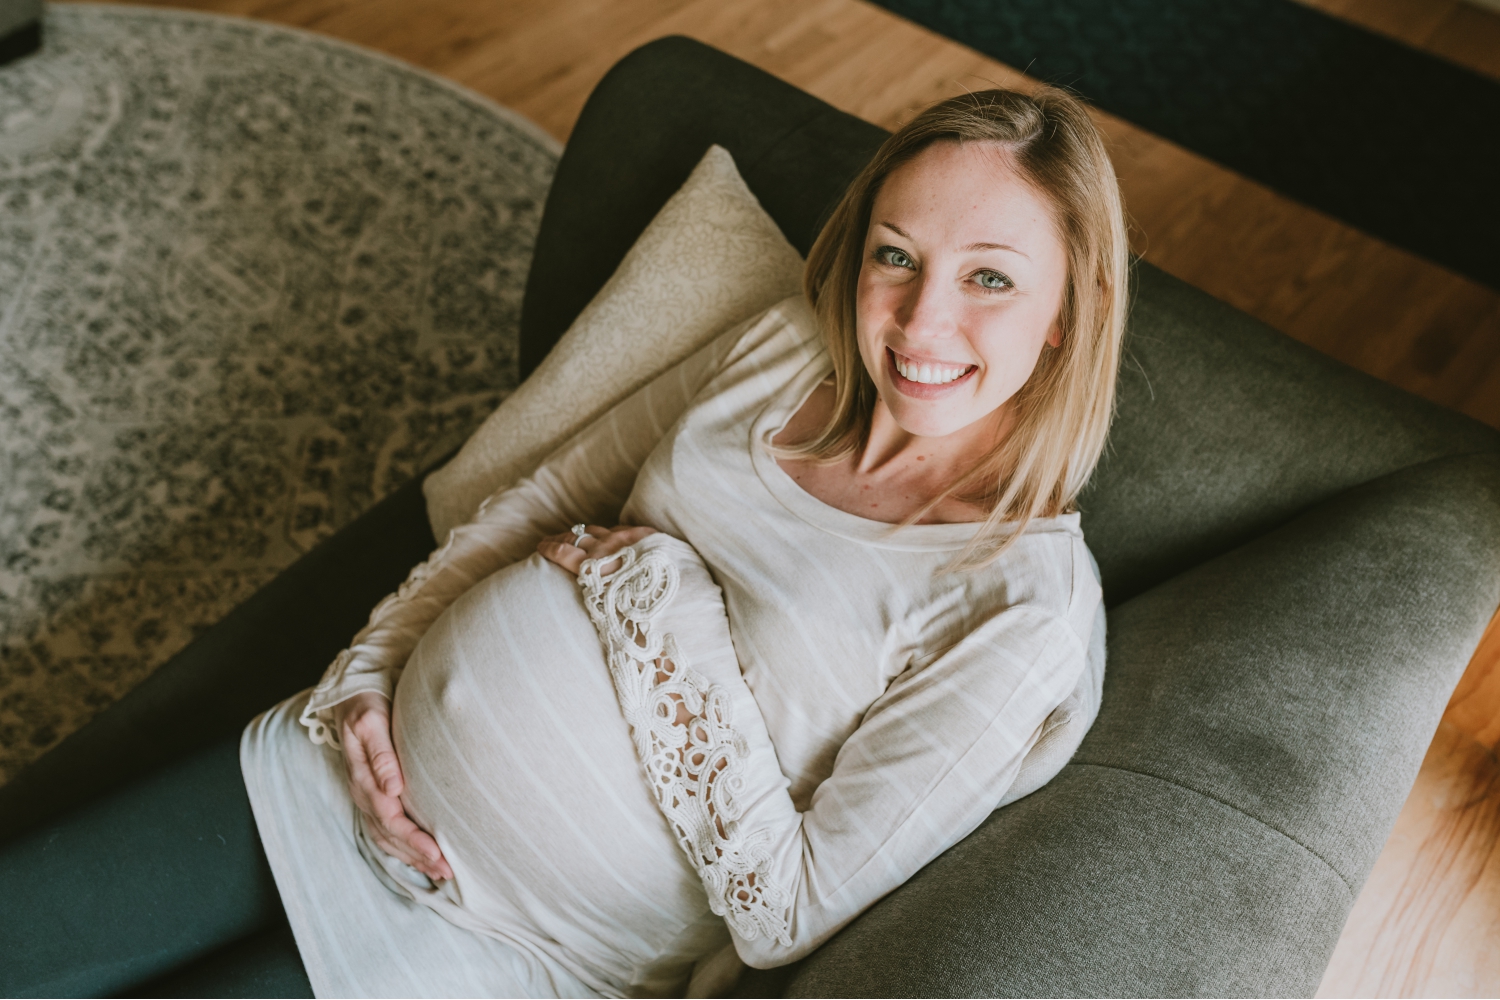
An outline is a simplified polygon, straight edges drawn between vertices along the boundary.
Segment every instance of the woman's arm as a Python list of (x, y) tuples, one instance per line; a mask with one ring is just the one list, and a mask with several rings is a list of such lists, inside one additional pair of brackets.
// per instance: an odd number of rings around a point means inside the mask
[[(705, 886), (715, 912), (725, 916), (742, 959), (760, 968), (781, 965), (802, 957), (979, 825), (1003, 798), (1048, 716), (1073, 690), (1085, 660), (1085, 644), (1064, 621), (1027, 605), (1000, 610), (935, 662), (897, 677), (839, 751), (831, 776), (818, 787), (806, 812), (796, 812), (757, 705), (734, 660), (720, 600), (713, 626), (717, 589), (685, 544), (656, 536), (628, 550), (626, 559), (583, 564), (580, 583), (609, 655), (611, 671), (653, 791)], [(715, 643), (700, 638), (717, 627), (723, 633)], [(696, 635), (696, 650), (682, 640)]]
[[(787, 939), (736, 937), (737, 949), (748, 964), (767, 968), (800, 959), (979, 826), (1001, 802), (1051, 714), (1075, 688), (1086, 659), (1086, 644), (1062, 619), (1033, 607), (1001, 609), (935, 662), (900, 675), (868, 710), (860, 725), (840, 749), (831, 775), (814, 791), (809, 809), (791, 822), (781, 809), (766, 809), (764, 827), (777, 844), (772, 875), (787, 896)], [(745, 824), (752, 832), (760, 823), (758, 811), (750, 811)]]
[(572, 523), (611, 522), (627, 498), (643, 460), (719, 366), (745, 327), (731, 330), (623, 401), (553, 454), (531, 476), (489, 497), (470, 522), (451, 531), (444, 546), (412, 573), (400, 588), (377, 606), (367, 624), (327, 670), (300, 717), (314, 742), (342, 749), (353, 801), (365, 820), (368, 833), (382, 849), (437, 881), (453, 875), (435, 840), (412, 820), (403, 805), (404, 779), (391, 736), (390, 701), (397, 679), (414, 647), (438, 616), (476, 582), (529, 554), (541, 537)]
[(476, 582), (532, 553), (540, 539), (578, 522), (612, 524), (630, 492), (642, 462), (717, 368), (743, 327), (718, 338), (617, 405), (554, 453), (531, 475), (489, 497), (469, 522), (452, 530), (443, 546), (410, 573), (407, 580), (373, 610), (370, 620), (324, 674), (301, 718), (316, 742), (340, 746), (340, 731), (333, 727), (333, 708), (360, 693), (374, 693), (389, 699), (406, 660), (433, 621)]

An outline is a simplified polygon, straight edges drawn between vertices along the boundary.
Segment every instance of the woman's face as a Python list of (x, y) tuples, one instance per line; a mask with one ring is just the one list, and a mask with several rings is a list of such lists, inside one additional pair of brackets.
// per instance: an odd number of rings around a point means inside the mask
[(1066, 282), (1067, 257), (1047, 200), (1019, 175), (1002, 146), (941, 140), (887, 176), (874, 201), (857, 292), (857, 327), (860, 352), (881, 398), (899, 426), (912, 435), (944, 437), (994, 413), (1019, 390), (1033, 372), (1044, 344), (1060, 344), (1058, 316)]

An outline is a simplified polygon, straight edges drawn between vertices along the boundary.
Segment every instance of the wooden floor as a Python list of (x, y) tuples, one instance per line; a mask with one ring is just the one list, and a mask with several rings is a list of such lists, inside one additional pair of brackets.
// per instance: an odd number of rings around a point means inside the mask
[[(641, 43), (666, 34), (688, 34), (754, 63), (845, 110), (891, 128), (931, 101), (968, 89), (1031, 85), (1021, 73), (858, 0), (169, 0), (158, 4), (231, 13), (307, 28), (375, 48), (442, 74), (530, 117), (565, 141), (589, 91), (611, 64)], [(1500, 294), (1290, 200), (1122, 120), (1100, 114), (1126, 197), (1135, 249), (1151, 262), (1339, 360), (1500, 428)], [(1500, 995), (1500, 761), (1500, 627), (1493, 623), (1450, 707), (1394, 834), (1353, 914), (1324, 984), (1325, 995)], [(1308, 4), (1500, 80), (1500, 16), (1456, 0), (1302, 0)]]
[(1485, 75), (1500, 76), (1500, 15), (1463, 0), (1299, 0), (1305, 5), (1351, 22)]

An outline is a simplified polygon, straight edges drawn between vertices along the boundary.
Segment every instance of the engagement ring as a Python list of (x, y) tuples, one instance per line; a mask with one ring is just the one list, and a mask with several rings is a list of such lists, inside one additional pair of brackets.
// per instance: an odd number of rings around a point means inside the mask
[(576, 548), (584, 537), (593, 537), (588, 534), (586, 525), (582, 523), (572, 525), (571, 531), (574, 537), (573, 543)]

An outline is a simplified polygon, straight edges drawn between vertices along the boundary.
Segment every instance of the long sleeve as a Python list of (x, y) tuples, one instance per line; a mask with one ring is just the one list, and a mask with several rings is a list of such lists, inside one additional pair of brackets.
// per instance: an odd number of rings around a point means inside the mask
[(1071, 694), (1085, 665), (1085, 643), (1062, 618), (1028, 605), (1000, 608), (936, 660), (896, 677), (839, 751), (831, 775), (817, 788), (805, 813), (796, 811), (758, 706), (734, 659), (716, 651), (729, 644), (681, 641), (704, 633), (716, 589), (692, 550), (680, 542), (649, 538), (607, 573), (587, 562), (579, 582), (609, 658), (611, 672), (653, 792), (704, 884), (711, 905), (729, 924), (739, 956), (753, 966), (772, 967), (801, 958), (972, 830), (1001, 802), (1048, 717)]
[(338, 744), (331, 724), (333, 707), (355, 695), (370, 691), (390, 697), (408, 657), (432, 623), (463, 593), (490, 574), (528, 556), (542, 537), (562, 532), (574, 522), (614, 524), (646, 457), (717, 369), (744, 329), (744, 325), (731, 329), (621, 402), (551, 455), (531, 475), (489, 496), (469, 522), (451, 530), (445, 543), (374, 609), (368, 623), (327, 669), (300, 718), (315, 743)]
[(871, 707), (859, 727), (839, 751), (832, 774), (814, 792), (810, 808), (791, 824), (781, 808), (767, 808), (768, 827), (777, 841), (774, 875), (790, 897), (788, 925), (790, 944), (767, 939), (735, 941), (747, 963), (765, 968), (799, 959), (977, 827), (1004, 799), (1050, 714), (1074, 691), (1087, 654), (1075, 632), (1059, 618), (1029, 606), (1003, 608), (936, 662), (898, 677)]

